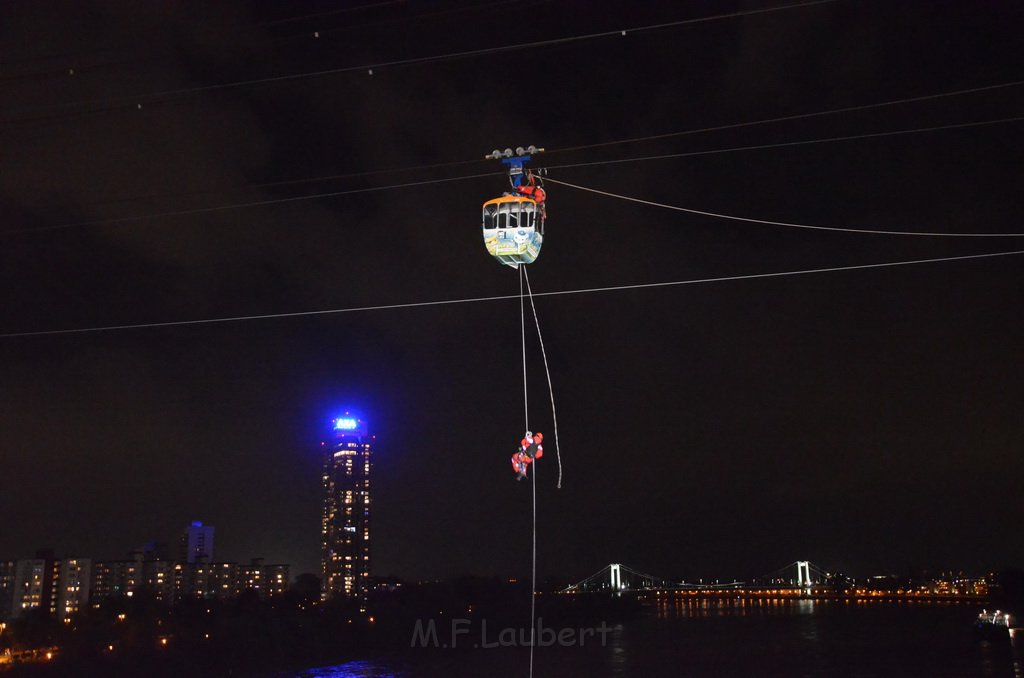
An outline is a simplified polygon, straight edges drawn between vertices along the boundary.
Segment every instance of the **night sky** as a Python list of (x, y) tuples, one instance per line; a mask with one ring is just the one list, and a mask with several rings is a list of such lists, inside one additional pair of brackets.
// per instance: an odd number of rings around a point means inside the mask
[[(1024, 232), (1024, 136), (1020, 122), (790, 147), (580, 167), (565, 165), (987, 121), (1022, 115), (1024, 85), (757, 126), (572, 150), (568, 148), (996, 85), (1024, 79), (1020, 37), (1024, 8), (1019, 2), (835, 2), (597, 38), (388, 67), (380, 64), (779, 6), (764, 1), (640, 3), (600, 12), (592, 2), (380, 2), (370, 6), (306, 2), (6, 2), (0, 9), (0, 334), (282, 313), (518, 294), (517, 273), (488, 257), (479, 232), (480, 204), (508, 186), (498, 163), (481, 159), (492, 149), (537, 144), (552, 178), (657, 202), (759, 219), (848, 228), (979, 233)], [(1024, 475), (1024, 281), (1020, 256), (536, 298), (557, 404), (565, 484), (557, 490), (551, 416), (539, 344), (529, 335), (530, 425), (549, 436), (537, 480), (539, 573), (577, 580), (613, 561), (662, 576), (747, 578), (801, 559), (859, 576), (918, 568), (975, 570), (1024, 565), (1020, 480)], [(321, 441), (331, 417), (348, 408), (362, 413), (376, 434), (373, 573), (407, 578), (523, 574), (530, 563), (530, 487), (514, 481), (508, 459), (524, 427), (518, 299), (496, 301), (172, 327), (0, 338), (0, 558), (24, 558), (47, 546), (62, 555), (114, 559), (149, 541), (169, 541), (192, 519), (216, 525), (216, 559), (289, 562), (295, 574), (319, 569)], [(924, 238), (807, 231), (694, 216), (549, 185), (549, 220), (543, 253), (528, 271), (536, 293), (1024, 250), (1024, 238)], [(171, 216), (150, 215), (469, 176), (457, 181)], [(229, 87), (202, 87), (355, 67), (374, 67)]]

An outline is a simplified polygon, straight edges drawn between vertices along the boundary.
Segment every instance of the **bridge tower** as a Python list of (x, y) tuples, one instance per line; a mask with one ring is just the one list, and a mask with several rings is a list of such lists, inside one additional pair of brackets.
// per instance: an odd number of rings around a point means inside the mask
[(811, 583), (810, 565), (809, 561), (797, 561), (797, 584), (806, 593), (810, 593)]
[(622, 568), (621, 564), (614, 563), (609, 565), (610, 580), (610, 584), (612, 591), (617, 592), (621, 591), (624, 587), (622, 580), (621, 568)]

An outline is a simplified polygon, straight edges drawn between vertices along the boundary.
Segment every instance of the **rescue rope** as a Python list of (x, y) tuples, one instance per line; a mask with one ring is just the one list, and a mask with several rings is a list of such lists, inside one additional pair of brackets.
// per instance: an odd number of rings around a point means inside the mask
[(525, 270), (522, 265), (519, 268), (519, 276), (520, 290), (519, 295), (521, 315), (522, 356), (523, 372), (524, 413), (525, 425), (524, 431), (529, 431), (529, 418), (528, 395), (527, 378), (526, 355), (525, 332), (525, 302), (523, 292), (523, 281)]
[(528, 277), (528, 273), (524, 270), (524, 276), (537, 331), (542, 354), (549, 391), (552, 413), (556, 456), (559, 471), (558, 475), (557, 488), (561, 489), (562, 483), (562, 465), (560, 455), (556, 410), (553, 394), (553, 387), (545, 349), (538, 318)]
[[(536, 629), (535, 599), (536, 595), (536, 565), (537, 553), (536, 540), (537, 532), (536, 519), (537, 515), (536, 498), (536, 485), (537, 463), (533, 463), (531, 475), (532, 497), (532, 554), (531, 577), (531, 623), (529, 676), (532, 678)], [(524, 278), (526, 282), (528, 292), (529, 285), (524, 264), (519, 264), (518, 269), (519, 273), (522, 349), (524, 405), (525, 431), (529, 432), (528, 385), (527, 379), (525, 331), (525, 317)], [(531, 293), (531, 308), (533, 303)]]
[(532, 518), (533, 522), (532, 529), (532, 559), (531, 582), (531, 626), (530, 649), (530, 661), (529, 674), (530, 678), (533, 676), (534, 651), (536, 636), (536, 617), (535, 610), (536, 588), (537, 533), (536, 522), (537, 515), (536, 498), (536, 479), (538, 463), (532, 465)]

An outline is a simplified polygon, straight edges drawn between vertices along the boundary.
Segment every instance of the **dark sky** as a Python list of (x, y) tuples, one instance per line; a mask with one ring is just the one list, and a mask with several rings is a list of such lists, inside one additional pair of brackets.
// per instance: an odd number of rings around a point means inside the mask
[[(515, 294), (517, 274), (488, 258), (479, 234), (479, 206), (507, 186), (501, 175), (328, 198), (54, 229), (58, 226), (494, 172), (496, 162), (285, 184), (277, 182), (478, 159), (495, 147), (543, 144), (552, 178), (664, 203), (748, 217), (837, 227), (954, 232), (1020, 232), (1024, 198), (1022, 123), (574, 169), (561, 165), (984, 121), (1021, 115), (1024, 87), (1014, 87), (814, 118), (574, 151), (558, 149), (967, 89), (1023, 79), (1020, 2), (863, 3), (844, 1), (531, 49), (174, 94), (176, 90), (439, 55), (769, 7), (763, 1), (643, 3), (612, 13), (585, 2), (393, 3), (341, 13), (352, 5), (308, 2), (13, 2), (0, 7), (0, 334)], [(1024, 279), (1019, 256), (902, 267), (537, 298), (558, 408), (565, 487), (556, 490), (553, 444), (539, 467), (539, 573), (579, 579), (614, 560), (663, 576), (756, 576), (801, 558), (857, 575), (921, 568), (1024, 566), (1020, 480), (1024, 475)], [(0, 558), (28, 557), (41, 545), (68, 555), (113, 559), (149, 540), (169, 540), (192, 519), (217, 526), (217, 558), (292, 562), (295, 573), (319, 568), (320, 439), (329, 418), (345, 408), (362, 411), (376, 433), (374, 571), (406, 577), (523, 573), (529, 567), (530, 492), (514, 480), (507, 460), (524, 427), (518, 301), (505, 301), (204, 325), (0, 339)], [(1022, 238), (922, 238), (805, 231), (704, 218), (551, 186), (545, 251), (529, 271), (536, 293), (1022, 250)], [(529, 348), (531, 425), (553, 437), (539, 346)]]

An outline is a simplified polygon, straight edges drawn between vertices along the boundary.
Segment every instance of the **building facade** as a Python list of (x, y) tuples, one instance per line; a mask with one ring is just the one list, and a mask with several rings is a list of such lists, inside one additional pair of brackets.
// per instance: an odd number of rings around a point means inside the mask
[(93, 566), (91, 599), (94, 607), (98, 607), (101, 601), (111, 597), (131, 597), (144, 590), (152, 594), (158, 600), (168, 604), (174, 601), (174, 561), (157, 558), (152, 552), (132, 551), (128, 560), (106, 561), (95, 562)]
[(243, 565), (239, 567), (239, 593), (249, 590), (254, 591), (262, 600), (283, 594), (289, 588), (289, 564), (264, 564), (264, 558), (253, 558), (249, 565)]
[(232, 562), (210, 563), (179, 563), (174, 565), (173, 582), (175, 600), (182, 600), (190, 598), (209, 599), (231, 599), (251, 589), (261, 600), (283, 594), (290, 587), (289, 566), (285, 564), (264, 565), (262, 558), (251, 559), (250, 565), (242, 565)]
[(233, 562), (209, 563), (198, 562), (194, 563), (179, 563), (175, 565), (174, 585), (176, 600), (191, 598), (208, 599), (214, 598), (225, 599), (236, 597), (238, 591), (238, 564)]
[(169, 604), (175, 600), (174, 577), (175, 562), (168, 560), (154, 559), (143, 561), (142, 579), (144, 587), (153, 593), (156, 599), (164, 603)]
[(131, 560), (101, 561), (95, 563), (93, 570), (92, 591), (94, 602), (112, 597), (131, 596), (142, 586), (142, 564), (141, 560), (129, 559)]
[(206, 526), (200, 521), (193, 521), (190, 526), (185, 528), (181, 536), (180, 545), (179, 562), (193, 563), (200, 562), (212, 562), (214, 558), (214, 536), (215, 528), (211, 526)]
[(16, 561), (10, 560), (0, 560), (0, 622), (5, 621), (11, 618), (13, 614), (13, 608), (16, 568)]
[(41, 609), (48, 613), (55, 613), (57, 604), (56, 593), (61, 563), (55, 559), (52, 552), (40, 551), (36, 558), (17, 560), (15, 567), (13, 599), (11, 616), (15, 618), (21, 616), (30, 610)]
[(96, 561), (80, 558), (57, 559), (51, 550), (37, 551), (36, 558), (13, 561), (0, 560), (0, 622), (20, 617), (32, 610), (40, 609), (47, 614), (68, 620), (88, 607), (100, 608), (105, 600), (143, 596), (167, 605), (190, 599), (232, 599), (251, 589), (261, 600), (285, 594), (291, 585), (288, 564), (265, 564), (263, 558), (255, 558), (247, 565), (230, 562), (207, 562), (201, 550), (196, 552), (196, 562), (178, 562), (166, 559), (154, 549), (143, 548), (131, 551), (127, 559)]
[(373, 438), (369, 435), (365, 421), (347, 414), (333, 420), (329, 439), (322, 443), (324, 454), (324, 470), (323, 474), (324, 498), (322, 525), (322, 594), (325, 599), (335, 595), (364, 598), (369, 590), (371, 540), (370, 527), (371, 490), (370, 485)]
[(89, 602), (91, 586), (91, 560), (80, 558), (68, 558), (60, 561), (59, 574), (56, 584), (56, 613), (61, 617), (66, 618), (85, 610)]

